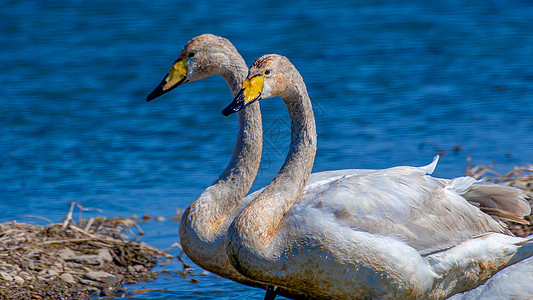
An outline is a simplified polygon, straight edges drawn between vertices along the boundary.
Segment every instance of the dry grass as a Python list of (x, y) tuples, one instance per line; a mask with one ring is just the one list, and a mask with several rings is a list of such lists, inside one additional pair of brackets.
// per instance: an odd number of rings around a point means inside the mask
[[(108, 219), (101, 217), (85, 220), (81, 218), (82, 207), (73, 203), (68, 215), (59, 223), (43, 226), (12, 222), (0, 224), (0, 299), (77, 299), (98, 296), (121, 296), (127, 292), (121, 288), (123, 284), (149, 280), (155, 277), (155, 273), (150, 271), (156, 264), (159, 257), (171, 258), (168, 253), (149, 246), (144, 243), (135, 241), (136, 236), (132, 228), (142, 235), (142, 230), (133, 218), (114, 218)], [(76, 224), (72, 217), (75, 206), (80, 209), (80, 218)], [(91, 276), (96, 274), (100, 277)]]

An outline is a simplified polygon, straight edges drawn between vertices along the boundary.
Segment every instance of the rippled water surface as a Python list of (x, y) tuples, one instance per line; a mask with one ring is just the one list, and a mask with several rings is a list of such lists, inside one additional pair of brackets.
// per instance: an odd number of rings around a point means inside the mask
[[(245, 4), (216, 1), (78, 1), (0, 1), (0, 32), (0, 220), (7, 221), (26, 215), (40, 215), (58, 222), (68, 211), (67, 201), (77, 200), (87, 207), (101, 208), (107, 216), (150, 215), (172, 217), (178, 207), (184, 208), (208, 186), (224, 168), (233, 150), (238, 116), (223, 117), (220, 112), (233, 98), (221, 76), (188, 84), (149, 104), (144, 101), (147, 94), (158, 84), (185, 43), (194, 36), (208, 32), (230, 38), (249, 64), (263, 53), (276, 53), (288, 56), (302, 74), (313, 102), (320, 142), (313, 171), (349, 168), (381, 168), (398, 165), (424, 165), (438, 152), (444, 154), (435, 174), (444, 177), (462, 176), (469, 155), (475, 164), (489, 164), (496, 159), (496, 170), (504, 172), (516, 165), (532, 162), (533, 148), (533, 6), (526, 1), (440, 1), (404, 1), (397, 5), (377, 0), (317, 5), (304, 1), (273, 1)], [(263, 292), (196, 270), (197, 284), (191, 284), (177, 275), (168, 275), (140, 286), (165, 290), (136, 296), (131, 299), (220, 298), (262, 299)], [(262, 101), (265, 142), (262, 166), (252, 190), (268, 184), (281, 166), (289, 143), (288, 116), (279, 98)], [(148, 243), (166, 250), (177, 238), (177, 222), (151, 222), (144, 225)], [(182, 266), (171, 264), (159, 268), (177, 272)]]

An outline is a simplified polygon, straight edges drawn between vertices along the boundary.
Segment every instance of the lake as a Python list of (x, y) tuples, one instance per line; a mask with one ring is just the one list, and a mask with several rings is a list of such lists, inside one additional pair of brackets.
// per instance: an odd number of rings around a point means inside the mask
[[(339, 1), (321, 4), (302, 1), (274, 1), (251, 3), (212, 1), (1, 1), (0, 22), (0, 171), (0, 222), (15, 220), (43, 223), (29, 215), (42, 216), (56, 222), (68, 213), (68, 201), (77, 201), (88, 207), (102, 209), (106, 217), (138, 215), (173, 217), (177, 208), (185, 208), (220, 175), (232, 155), (237, 129), (237, 116), (223, 117), (220, 112), (233, 98), (224, 80), (218, 76), (187, 84), (148, 104), (144, 99), (161, 80), (187, 41), (198, 34), (213, 33), (230, 39), (249, 64), (265, 53), (285, 54), (301, 72), (311, 97), (317, 121), (318, 147), (313, 172), (349, 168), (383, 168), (400, 165), (426, 165), (439, 152), (442, 156), (434, 175), (449, 178), (462, 176), (470, 155), (474, 165), (496, 163), (493, 169), (502, 172), (533, 161), (533, 4), (526, 1), (404, 1), (400, 3), (383, 1)], [(130, 288), (158, 288), (166, 290), (129, 297), (133, 299), (232, 299), (237, 298), (262, 299), (262, 292), (195, 269), (196, 285), (175, 274), (182, 265), (173, 263), (159, 267), (175, 273)], [(252, 191), (268, 184), (282, 165), (289, 143), (289, 122), (283, 102), (276, 98), (262, 101), (264, 140), (263, 160)], [(142, 240), (164, 250), (177, 240), (177, 223), (173, 221), (151, 221), (142, 225), (147, 234)], [(89, 211), (85, 216), (101, 214)]]

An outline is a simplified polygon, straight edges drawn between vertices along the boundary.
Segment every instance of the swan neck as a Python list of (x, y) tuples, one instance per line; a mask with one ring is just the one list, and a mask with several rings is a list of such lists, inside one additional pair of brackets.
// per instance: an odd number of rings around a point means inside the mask
[(315, 122), (311, 102), (306, 90), (303, 80), (296, 85), (294, 90), (283, 98), (289, 113), (291, 125), (291, 141), (285, 161), (278, 174), (268, 188), (271, 195), (277, 195), (283, 213), (282, 215), (278, 209), (277, 213), (280, 217), (289, 210), (292, 205), (298, 198), (306, 184), (311, 173), (316, 152), (317, 143)]
[[(290, 115), (291, 127), (291, 141), (288, 154), (279, 172), (268, 187), (252, 201), (248, 205), (234, 221), (228, 230), (227, 249), (230, 258), (239, 271), (243, 271), (247, 267), (241, 267), (239, 260), (245, 257), (266, 257), (268, 261), (274, 255), (272, 251), (277, 247), (276, 238), (279, 233), (277, 229), (283, 217), (298, 199), (309, 178), (312, 168), (316, 151), (316, 131), (314, 118), (310, 100), (302, 79), (300, 80), (293, 89), (282, 96)], [(255, 253), (251, 256), (249, 252)]]
[(233, 96), (235, 97), (238, 93), (242, 87), (242, 83), (245, 79), (248, 72), (248, 68), (244, 60), (241, 55), (237, 53), (232, 54), (228, 55), (229, 58), (226, 63), (223, 64), (223, 69), (221, 75), (226, 81), (231, 90)]
[[(262, 124), (259, 103), (255, 103), (239, 113), (239, 128), (236, 143), (232, 157), (225, 169), (215, 182), (204, 191), (189, 207), (183, 215), (180, 231), (184, 235), (193, 235), (204, 241), (218, 239), (224, 229), (225, 221), (242, 201), (251, 187), (259, 168), (262, 149)], [(228, 51), (226, 61), (221, 64), (220, 75), (225, 79), (234, 95), (238, 93), (247, 74), (248, 70), (243, 58), (235, 51)]]

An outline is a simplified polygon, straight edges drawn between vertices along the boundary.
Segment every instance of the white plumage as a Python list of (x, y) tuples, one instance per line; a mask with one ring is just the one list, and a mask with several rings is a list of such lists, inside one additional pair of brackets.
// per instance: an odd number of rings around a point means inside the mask
[(285, 57), (274, 55), (267, 55), (258, 59), (251, 67), (243, 89), (224, 113), (231, 113), (258, 99), (280, 96), (287, 106), (291, 120), (291, 142), (289, 153), (281, 170), (269, 186), (247, 197), (229, 228), (226, 240), (228, 256), (236, 269), (249, 278), (299, 291), (312, 298), (333, 299), (404, 298), (427, 299), (441, 299), (478, 286), (501, 269), (533, 255), (533, 246), (530, 240), (510, 236), (508, 231), (497, 219), (482, 212), (476, 205), (495, 208), (494, 212), (513, 219), (531, 212), (523, 193), (514, 188), (478, 183), (474, 179), (465, 177), (449, 180), (434, 178), (427, 174), (435, 168), (436, 160), (427, 167), (397, 167), (381, 170), (345, 170), (313, 175), (306, 186), (311, 171), (316, 150), (316, 133), (310, 101), (301, 76)]

